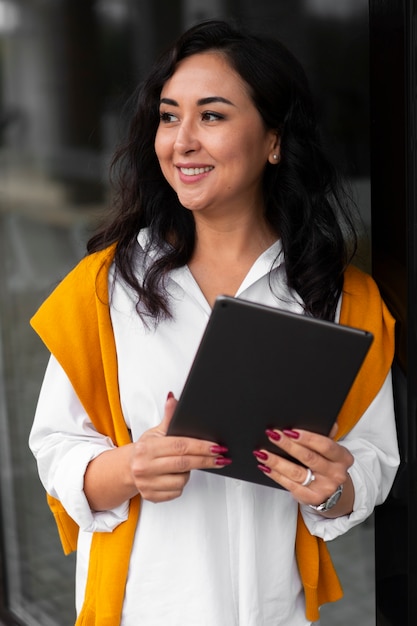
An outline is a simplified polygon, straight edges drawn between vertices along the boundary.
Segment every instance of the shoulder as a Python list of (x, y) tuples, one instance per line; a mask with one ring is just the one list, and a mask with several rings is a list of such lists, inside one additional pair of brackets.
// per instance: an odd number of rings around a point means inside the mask
[(340, 319), (340, 323), (373, 333), (374, 340), (367, 358), (368, 361), (373, 355), (380, 364), (386, 362), (383, 373), (384, 378), (391, 364), (394, 353), (395, 343), (395, 320), (382, 298), (378, 287), (373, 277), (351, 265), (345, 272), (342, 299), (342, 305)]
[(58, 285), (40, 307), (31, 320), (31, 324), (36, 330), (54, 320), (60, 319), (62, 321), (70, 316), (73, 320), (79, 316), (84, 317), (86, 311), (90, 310), (93, 303), (98, 301), (108, 306), (108, 273), (114, 257), (116, 245), (115, 244), (100, 251), (84, 257)]
[(93, 286), (93, 292), (97, 282), (106, 282), (106, 293), (107, 291), (107, 278), (110, 267), (114, 257), (115, 249), (115, 244), (98, 252), (89, 255), (83, 258), (63, 280), (59, 284), (51, 295), (50, 298), (55, 294), (65, 294), (66, 291), (74, 291), (78, 294), (83, 293), (87, 290), (90, 291)]
[(381, 296), (379, 288), (373, 277), (354, 266), (350, 266), (345, 270), (342, 297), (342, 308), (340, 322), (368, 330), (370, 330), (369, 325), (374, 325), (383, 320), (386, 324), (391, 325), (393, 321), (392, 317), (385, 304)]
[(354, 266), (350, 266), (345, 273), (340, 320), (341, 324), (368, 331), (373, 334), (373, 341), (346, 400), (338, 419), (339, 425), (338, 437), (346, 434), (371, 403), (381, 388), (391, 367), (395, 348), (394, 329), (395, 321), (382, 299), (377, 285), (372, 277)]
[(380, 297), (378, 286), (372, 276), (353, 265), (349, 265), (344, 274), (343, 294), (360, 296), (358, 295), (373, 297)]
[(107, 277), (109, 269), (113, 261), (116, 247), (116, 243), (100, 251), (91, 254), (83, 258), (63, 280), (58, 287), (68, 285), (75, 281), (79, 289), (85, 284), (90, 285), (92, 280), (95, 283), (100, 276)]

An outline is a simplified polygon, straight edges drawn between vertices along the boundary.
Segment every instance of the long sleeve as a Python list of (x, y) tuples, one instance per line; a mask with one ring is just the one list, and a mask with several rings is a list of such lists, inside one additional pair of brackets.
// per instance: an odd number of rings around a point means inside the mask
[(51, 356), (45, 375), (29, 440), (30, 447), (37, 461), (40, 478), (47, 492), (60, 501), (68, 513), (82, 530), (90, 532), (109, 532), (127, 519), (129, 506), (128, 502), (110, 511), (96, 512), (91, 510), (83, 490), (84, 475), (89, 462), (103, 452), (114, 447), (112, 440), (98, 432), (94, 427), (75, 393), (67, 376), (55, 358)]

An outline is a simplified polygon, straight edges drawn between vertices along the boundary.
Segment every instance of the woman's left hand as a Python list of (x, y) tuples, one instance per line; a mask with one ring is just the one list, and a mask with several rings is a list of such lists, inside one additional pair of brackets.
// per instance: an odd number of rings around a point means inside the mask
[[(264, 449), (254, 451), (255, 456), (259, 462), (259, 469), (290, 492), (297, 501), (303, 504), (319, 505), (328, 499), (337, 489), (342, 484), (344, 488), (342, 495), (337, 505), (329, 511), (322, 514), (328, 517), (335, 517), (351, 513), (353, 508), (354, 492), (353, 484), (347, 471), (354, 461), (354, 457), (348, 450), (333, 439), (337, 431), (336, 424), (328, 437), (304, 430), (267, 430), (268, 439), (279, 448), (302, 463), (302, 466), (279, 455), (275, 455)], [(306, 485), (311, 471), (313, 480)]]

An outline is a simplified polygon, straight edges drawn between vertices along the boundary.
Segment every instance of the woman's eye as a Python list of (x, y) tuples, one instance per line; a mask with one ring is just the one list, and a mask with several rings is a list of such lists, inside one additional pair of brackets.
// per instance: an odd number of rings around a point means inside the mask
[(212, 121), (217, 121), (225, 118), (224, 117), (224, 116), (220, 114), (208, 111), (202, 113), (202, 120), (205, 121), (211, 122)]
[(166, 112), (161, 112), (160, 114), (160, 118), (161, 122), (166, 123), (176, 122), (177, 118), (174, 114)]

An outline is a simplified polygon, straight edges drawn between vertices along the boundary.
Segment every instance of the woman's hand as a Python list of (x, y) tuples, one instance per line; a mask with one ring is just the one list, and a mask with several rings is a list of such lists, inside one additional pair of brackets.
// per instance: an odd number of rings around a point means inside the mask
[(218, 445), (213, 442), (184, 437), (166, 436), (167, 431), (177, 402), (173, 396), (169, 395), (166, 404), (164, 418), (158, 426), (145, 432), (133, 446), (131, 464), (132, 477), (137, 490), (144, 499), (154, 502), (159, 502), (171, 500), (180, 496), (190, 477), (190, 471), (194, 469), (219, 469), (231, 463), (231, 459), (221, 456), (227, 452), (227, 448)]
[[(353, 484), (347, 471), (354, 461), (352, 454), (344, 447), (332, 439), (338, 430), (336, 424), (328, 437), (304, 430), (267, 430), (268, 439), (279, 448), (304, 465), (300, 465), (278, 455), (272, 454), (266, 450), (255, 450), (254, 454), (260, 463), (258, 467), (273, 480), (289, 491), (297, 501), (303, 504), (318, 505), (325, 501), (335, 492), (339, 485), (343, 485), (343, 493), (338, 503), (331, 510), (320, 513), (327, 517), (336, 517), (351, 513), (353, 509), (354, 495)], [(314, 479), (308, 484), (304, 484), (310, 475), (307, 468), (311, 469)]]
[(92, 510), (101, 511), (113, 509), (140, 493), (143, 498), (155, 502), (169, 501), (180, 496), (189, 479), (191, 469), (219, 469), (231, 463), (231, 459), (222, 456), (228, 452), (226, 448), (215, 443), (191, 438), (168, 436), (166, 434), (177, 402), (171, 393), (166, 402), (163, 420), (159, 425), (145, 432), (137, 442), (103, 452), (89, 463), (84, 478), (84, 491)]

